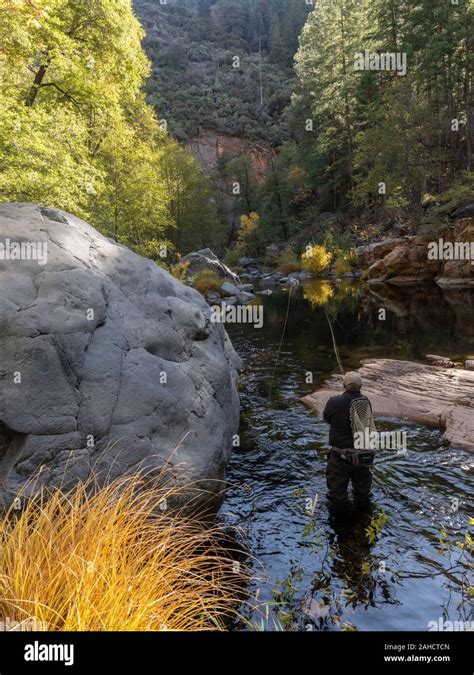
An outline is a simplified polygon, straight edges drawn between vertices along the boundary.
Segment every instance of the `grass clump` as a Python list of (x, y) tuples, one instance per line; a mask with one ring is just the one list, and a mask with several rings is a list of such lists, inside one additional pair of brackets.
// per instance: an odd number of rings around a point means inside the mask
[[(223, 526), (208, 526), (165, 507), (181, 488), (171, 486), (151, 487), (139, 475), (120, 478), (100, 489), (88, 482), (79, 484), (71, 490), (42, 490), (36, 498), (26, 501), (19, 497), (0, 520), (0, 620), (18, 621), (33, 620), (45, 624), (52, 631), (107, 631), (216, 630), (223, 629), (241, 601), (245, 574), (223, 543)], [(20, 499), (23, 509), (15, 510)]]
[(277, 266), (278, 270), (282, 272), (286, 276), (294, 272), (297, 272), (301, 270), (301, 264), (295, 252), (291, 249), (286, 249), (277, 259)]
[(214, 271), (210, 270), (204, 270), (198, 273), (197, 273), (194, 279), (194, 288), (204, 295), (209, 292), (218, 292), (223, 282), (223, 281)]
[(339, 249), (335, 252), (334, 269), (338, 276), (342, 276), (345, 274), (352, 272), (357, 263), (357, 256), (354, 249), (348, 250), (343, 250)]

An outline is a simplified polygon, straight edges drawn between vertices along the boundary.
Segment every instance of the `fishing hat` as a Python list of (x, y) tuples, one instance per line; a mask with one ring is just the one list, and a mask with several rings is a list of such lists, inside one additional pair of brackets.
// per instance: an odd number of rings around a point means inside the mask
[(358, 373), (353, 371), (350, 371), (345, 373), (343, 380), (344, 388), (351, 390), (357, 390), (361, 389), (362, 383), (361, 377)]

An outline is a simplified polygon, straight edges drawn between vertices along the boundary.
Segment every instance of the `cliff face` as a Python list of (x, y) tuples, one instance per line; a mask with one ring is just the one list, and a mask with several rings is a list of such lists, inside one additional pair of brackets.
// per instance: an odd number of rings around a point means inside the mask
[(462, 218), (452, 226), (437, 234), (426, 234), (387, 240), (357, 249), (362, 266), (367, 268), (367, 279), (369, 283), (385, 282), (400, 286), (415, 285), (424, 280), (432, 280), (444, 288), (474, 288), (474, 271), (470, 254), (471, 243), (474, 237), (474, 218)]
[(264, 142), (259, 143), (248, 139), (209, 129), (203, 131), (200, 136), (191, 140), (188, 144), (194, 156), (200, 163), (205, 173), (212, 178), (217, 175), (218, 163), (220, 158), (225, 157), (232, 159), (242, 156), (248, 156), (258, 183), (262, 182), (271, 168), (272, 159), (276, 156), (275, 150), (268, 144)]

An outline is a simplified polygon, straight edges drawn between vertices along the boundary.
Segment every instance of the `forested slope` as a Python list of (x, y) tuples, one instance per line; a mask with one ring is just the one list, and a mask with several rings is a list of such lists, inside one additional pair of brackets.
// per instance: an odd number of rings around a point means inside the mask
[(294, 81), (293, 58), (298, 46), (298, 37), (310, 7), (301, 0), (170, 0), (164, 5), (155, 0), (134, 0), (134, 6), (146, 32), (144, 46), (153, 64), (151, 77), (148, 83), (149, 100), (167, 122), (171, 134), (184, 141), (197, 136), (201, 129), (212, 129), (232, 135), (244, 135), (249, 138), (266, 140), (278, 145), (287, 135), (284, 112), (290, 100)]
[[(438, 226), (458, 205), (471, 201), (473, 193), (472, 150), (474, 139), (473, 98), (473, 1), (417, 0), (322, 0), (311, 6), (300, 0), (169, 0), (164, 6), (150, 0), (135, 0), (135, 7), (147, 33), (145, 47), (153, 65), (148, 97), (174, 137), (188, 143), (210, 129), (257, 143), (263, 140), (278, 151), (274, 158), (267, 154), (266, 181), (259, 176), (243, 143), (240, 156), (223, 156), (218, 167), (222, 181), (213, 182), (215, 193), (231, 189), (231, 178), (242, 188), (233, 205), (234, 215), (259, 212), (258, 236), (262, 246), (270, 241), (310, 237), (324, 241), (328, 230), (326, 212), (337, 215), (330, 221), (342, 223), (346, 243), (381, 227), (405, 232)], [(226, 146), (217, 135), (210, 141)]]

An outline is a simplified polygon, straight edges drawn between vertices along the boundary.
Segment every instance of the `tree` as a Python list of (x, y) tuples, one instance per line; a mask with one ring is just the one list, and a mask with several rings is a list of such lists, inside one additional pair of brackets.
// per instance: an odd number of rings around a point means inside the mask
[(258, 255), (260, 247), (259, 236), (259, 228), (260, 218), (257, 212), (252, 212), (247, 215), (242, 215), (240, 218), (240, 225), (237, 242), (237, 250), (240, 255), (245, 255), (253, 257)]
[[(321, 0), (309, 17), (302, 33), (296, 64), (298, 83), (293, 107), (292, 124), (298, 121), (297, 138), (300, 144), (301, 162), (310, 176), (322, 209), (357, 208), (378, 208), (417, 211), (425, 191), (442, 192), (453, 182), (460, 171), (470, 167), (473, 141), (473, 39), (473, 1), (465, 0), (456, 5), (442, 0), (414, 3), (403, 0), (366, 0), (357, 3), (346, 0)], [(407, 59), (407, 72), (379, 68), (358, 70), (354, 66), (354, 56), (365, 51), (378, 57), (386, 53)], [(310, 121), (310, 130), (301, 128)]]
[(105, 233), (145, 254), (155, 255), (161, 243), (173, 239), (177, 244), (190, 247), (195, 240), (204, 245), (211, 243), (216, 223), (208, 181), (193, 158), (166, 135), (145, 99), (142, 88), (150, 66), (141, 46), (143, 31), (132, 10), (131, 0), (27, 0), (5, 0), (7, 7), (0, 7), (0, 32), (2, 47), (0, 55), (0, 199), (36, 202), (67, 210), (89, 220)]
[(223, 227), (219, 225), (215, 206), (213, 202), (209, 181), (201, 172), (196, 161), (188, 149), (177, 146), (173, 143), (167, 143), (162, 147), (159, 168), (159, 179), (165, 187), (170, 224), (173, 231), (172, 238), (176, 249), (184, 253), (212, 244), (218, 251), (222, 248), (225, 235)]
[(239, 190), (234, 193), (236, 196), (235, 202), (237, 211), (241, 213), (248, 213), (254, 210), (257, 205), (257, 183), (255, 173), (250, 158), (244, 155), (227, 162), (223, 169), (224, 176), (231, 179), (234, 186)]
[[(353, 67), (354, 55), (360, 46), (362, 15), (359, 5), (348, 0), (320, 0), (316, 10), (311, 13), (301, 35), (300, 48), (296, 58), (296, 68), (302, 89), (309, 94), (311, 121), (317, 138), (318, 172), (316, 179), (329, 185), (331, 189), (331, 205), (334, 209), (345, 193), (354, 186), (354, 139), (357, 121), (357, 99), (356, 95), (358, 83), (357, 73)], [(306, 120), (301, 120), (302, 125), (306, 124)]]

